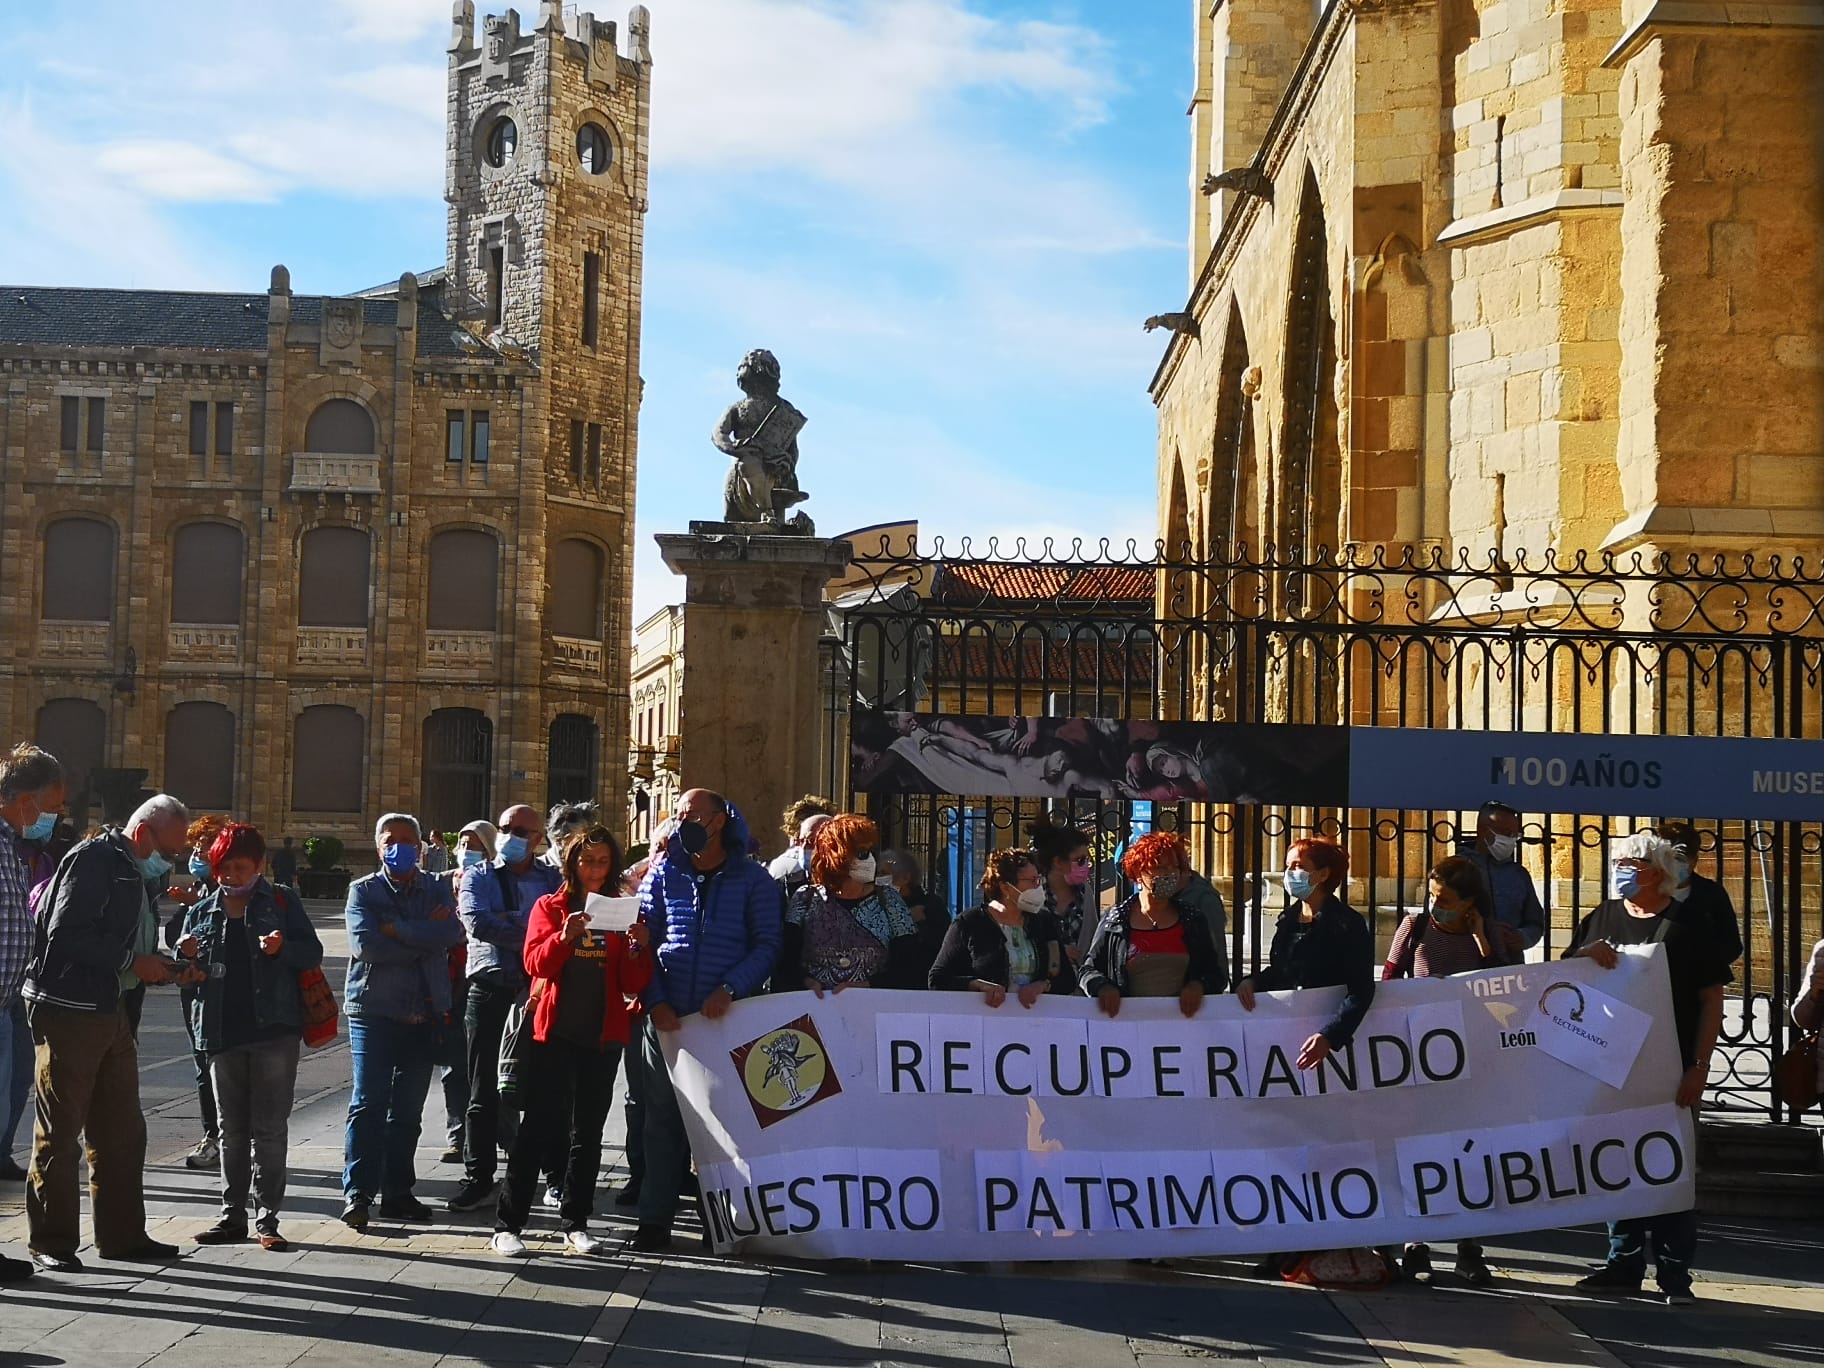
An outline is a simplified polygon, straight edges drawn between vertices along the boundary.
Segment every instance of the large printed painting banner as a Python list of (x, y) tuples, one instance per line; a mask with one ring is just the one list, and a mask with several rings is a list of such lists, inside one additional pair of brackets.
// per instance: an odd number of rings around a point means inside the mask
[(718, 1022), (695, 1016), (662, 1038), (699, 1168), (707, 1227), (717, 1247), (791, 1256), (963, 1260), (1126, 1258), (1279, 1252), (1485, 1236), (1687, 1209), (1695, 1202), (1693, 1119), (1672, 1102), (1681, 1073), (1662, 949), (1626, 951), (1613, 971), (1583, 960), (1383, 984), (1352, 1045), (1306, 1073), (1292, 1062), (1337, 1004), (1340, 989), (1260, 995), (1251, 1014), (1232, 997), (1209, 998), (1189, 1021), (1171, 1000), (1127, 999), (1113, 1020), (1079, 997), (989, 1009), (977, 994), (852, 990), (819, 998), (798, 992), (740, 1002)]
[(853, 780), (858, 791), (951, 794), (969, 797), (1085, 798), (1423, 810), (1470, 809), (1493, 796), (1523, 811), (1623, 816), (1680, 815), (1803, 821), (1824, 818), (1824, 741), (1732, 738), (1660, 737), (1272, 724), (946, 715), (892, 712), (856, 714)]

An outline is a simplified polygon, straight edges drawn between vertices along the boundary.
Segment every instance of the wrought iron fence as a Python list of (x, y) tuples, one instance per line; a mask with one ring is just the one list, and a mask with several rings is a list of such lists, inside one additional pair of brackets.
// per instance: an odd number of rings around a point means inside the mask
[[(1232, 964), (1255, 968), (1283, 900), (1276, 890), (1286, 842), (1304, 833), (1331, 835), (1351, 850), (1351, 897), (1384, 948), (1404, 911), (1420, 906), (1427, 869), (1473, 835), (1473, 813), (1184, 804), (1160, 810), (1113, 800), (1038, 801), (852, 792), (848, 761), (874, 710), (1293, 722), (1610, 734), (1824, 738), (1824, 567), (1770, 558), (1592, 556), (1496, 558), (1349, 550), (1300, 558), (1220, 544), (1205, 551), (1017, 544), (856, 551), (870, 590), (846, 592), (828, 657), (830, 788), (879, 819), (885, 839), (923, 855), (931, 885), (954, 906), (968, 904), (987, 849), (1023, 842), (1030, 823), (1071, 821), (1095, 832), (1106, 902), (1119, 894), (1113, 855), (1144, 824), (1179, 830), (1226, 899)], [(1716, 1110), (1779, 1119), (1770, 1066), (1787, 1044), (1786, 1004), (1820, 930), (1820, 889), (1824, 887), (1824, 802), (1817, 822), (1700, 821), (1698, 868), (1724, 883), (1743, 921), (1744, 942), (1707, 1104)], [(1645, 810), (1628, 820), (1562, 811), (1526, 816), (1521, 859), (1538, 882), (1550, 923), (1542, 953), (1559, 954), (1579, 917), (1602, 898), (1609, 842), (1638, 828), (1693, 814)]]

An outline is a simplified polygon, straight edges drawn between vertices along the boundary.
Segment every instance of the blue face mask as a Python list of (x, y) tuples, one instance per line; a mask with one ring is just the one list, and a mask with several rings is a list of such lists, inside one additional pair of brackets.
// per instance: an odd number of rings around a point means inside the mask
[(1301, 901), (1309, 897), (1313, 889), (1313, 882), (1309, 872), (1302, 869), (1286, 871), (1283, 877), (1283, 887), (1289, 897)]
[(1636, 896), (1640, 891), (1640, 871), (1635, 868), (1611, 865), (1612, 886), (1616, 896), (1624, 899)]
[(419, 863), (419, 847), (411, 844), (397, 844), (383, 848), (382, 861), (388, 872), (397, 875), (406, 875), (415, 871)]
[(206, 879), (210, 877), (212, 872), (208, 861), (199, 855), (192, 854), (188, 862), (188, 869), (190, 874), (197, 879)]
[(487, 862), (487, 856), (483, 851), (470, 847), (465, 847), (460, 854), (460, 863), (462, 868), (468, 868)]
[(161, 880), (168, 875), (172, 867), (169, 859), (155, 850), (148, 856), (142, 859), (135, 857), (135, 861), (145, 881)]
[(524, 836), (503, 834), (497, 843), (497, 851), (503, 861), (510, 866), (522, 863), (527, 859), (530, 852), (529, 842)]
[(54, 833), (59, 814), (52, 812), (44, 812), (19, 834), (28, 841), (41, 842), (48, 840)]

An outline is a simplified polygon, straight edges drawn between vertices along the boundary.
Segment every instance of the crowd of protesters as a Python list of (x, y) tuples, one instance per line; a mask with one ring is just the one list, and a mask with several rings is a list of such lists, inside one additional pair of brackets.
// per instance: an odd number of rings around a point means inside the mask
[[(1042, 823), (1026, 845), (988, 852), (973, 905), (951, 912), (929, 889), (913, 853), (882, 847), (875, 822), (809, 795), (784, 813), (785, 854), (764, 866), (744, 815), (721, 794), (690, 790), (633, 865), (592, 803), (510, 808), (444, 839), (401, 811), (374, 824), (375, 872), (350, 883), (345, 912), (350, 961), (342, 999), (353, 1075), (345, 1129), (341, 1220), (354, 1230), (435, 1219), (417, 1193), (419, 1131), (434, 1074), (442, 1073), (447, 1162), (463, 1166), (448, 1211), (494, 1210), (493, 1252), (523, 1258), (535, 1207), (551, 1209), (569, 1252), (593, 1255), (604, 1132), (618, 1078), (624, 1081), (627, 1175), (611, 1202), (637, 1218), (633, 1250), (664, 1251), (694, 1181), (689, 1140), (660, 1042), (693, 1013), (714, 1020), (759, 993), (894, 988), (977, 993), (994, 1010), (1033, 1009), (1043, 996), (1084, 995), (1112, 1019), (1128, 998), (1172, 998), (1187, 1019), (1224, 992), (1252, 1012), (1259, 992), (1340, 987), (1331, 1018), (1302, 1044), (1296, 1065), (1309, 1070), (1350, 1043), (1376, 995), (1375, 946), (1368, 920), (1348, 905), (1349, 853), (1335, 841), (1304, 836), (1283, 851), (1284, 906), (1257, 971), (1233, 978), (1224, 902), (1174, 833), (1138, 836), (1119, 860), (1131, 893), (1102, 907), (1088, 832)], [(30, 1259), (0, 1258), (0, 1280), (81, 1269), (78, 1166), (87, 1145), (95, 1252), (102, 1260), (171, 1259), (180, 1251), (147, 1235), (137, 1033), (146, 988), (174, 984), (194, 1055), (203, 1135), (184, 1162), (220, 1172), (220, 1214), (193, 1239), (282, 1250), (289, 1122), (306, 1024), (307, 985), (325, 952), (293, 884), (297, 857), (242, 821), (193, 815), (172, 795), (151, 796), (122, 825), (59, 841), (65, 780), (54, 756), (22, 745), (0, 760), (0, 1180), (26, 1181)], [(1682, 1107), (1700, 1102), (1742, 936), (1727, 894), (1691, 868), (1697, 833), (1671, 822), (1611, 844), (1609, 896), (1577, 924), (1565, 952), (1613, 968), (1619, 946), (1663, 945), (1671, 978)], [(1473, 843), (1430, 869), (1425, 906), (1400, 920), (1379, 977), (1441, 977), (1519, 963), (1546, 931), (1533, 879), (1518, 863), (1519, 814), (1492, 802), (1479, 813)], [(1638, 1292), (1651, 1256), (1662, 1296), (1689, 1302), (1698, 1217), (1691, 1211), (1612, 1224), (1606, 1261), (1578, 1285), (1592, 1292)], [(1805, 1030), (1824, 1019), (1824, 941), (1817, 946), (1791, 1011)], [(1482, 1243), (1460, 1241), (1454, 1271), (1474, 1286), (1493, 1281)], [(1433, 1276), (1426, 1245), (1382, 1252), (1394, 1275)], [(29, 1172), (11, 1157), (26, 1112), (34, 1113)], [(638, 900), (631, 919), (596, 918), (600, 898)], [(1263, 1274), (1283, 1274), (1290, 1255), (1262, 1260)]]

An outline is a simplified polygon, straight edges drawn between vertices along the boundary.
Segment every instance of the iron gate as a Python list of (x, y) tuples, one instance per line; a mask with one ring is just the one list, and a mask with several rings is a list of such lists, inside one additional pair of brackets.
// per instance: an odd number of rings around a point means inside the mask
[[(1220, 545), (1207, 554), (1040, 548), (893, 551), (884, 540), (878, 550), (856, 549), (874, 594), (846, 593), (829, 654), (828, 788), (881, 821), (884, 840), (922, 855), (931, 885), (954, 906), (969, 903), (988, 848), (1023, 843), (1029, 823), (1071, 821), (1092, 829), (1105, 870), (1131, 833), (1148, 825), (1181, 831), (1229, 906), (1231, 963), (1257, 968), (1266, 926), (1284, 904), (1276, 883), (1288, 840), (1311, 833), (1335, 837), (1351, 851), (1351, 897), (1385, 948), (1403, 912), (1421, 905), (1425, 872), (1473, 831), (1473, 813), (1184, 804), (1153, 812), (1128, 802), (1019, 800), (852, 792), (850, 748), (869, 746), (880, 708), (982, 715), (1086, 715), (1612, 734), (1824, 738), (1824, 571), (1800, 563), (1589, 556), (1529, 562), (1351, 552), (1292, 558)], [(1778, 1119), (1770, 1067), (1788, 1042), (1784, 1008), (1820, 929), (1824, 822), (1700, 821), (1699, 869), (1725, 884), (1742, 918), (1746, 950), (1736, 972), (1708, 1105)], [(1521, 859), (1538, 882), (1549, 920), (1545, 953), (1556, 956), (1579, 917), (1602, 898), (1608, 842), (1642, 826), (1693, 814), (1648, 811), (1631, 820), (1558, 811), (1525, 817)]]

